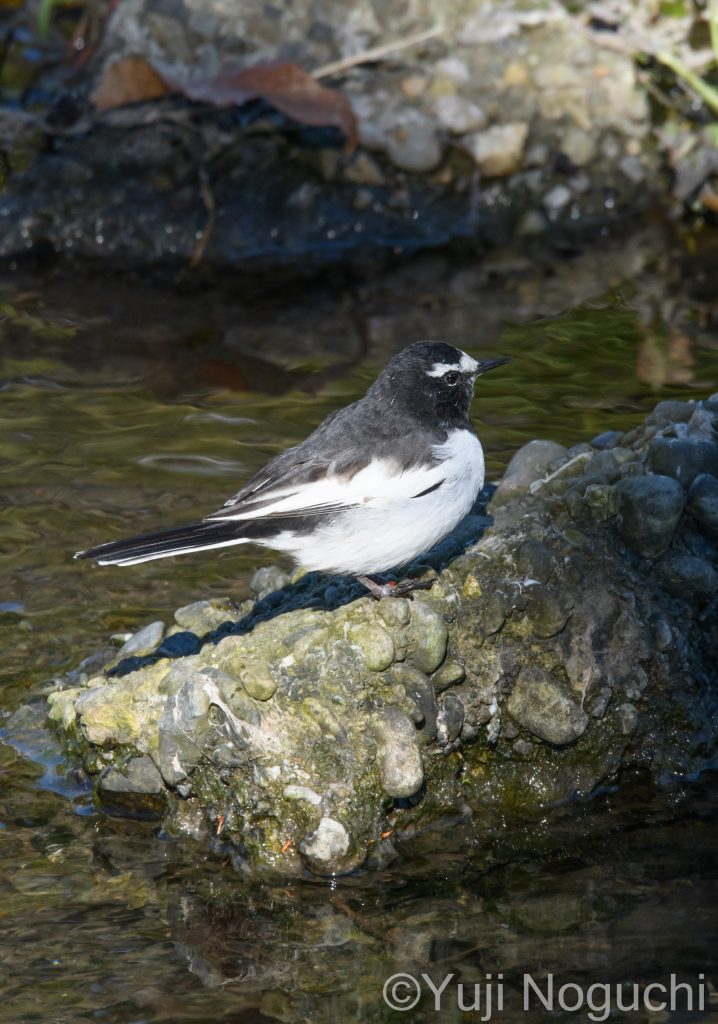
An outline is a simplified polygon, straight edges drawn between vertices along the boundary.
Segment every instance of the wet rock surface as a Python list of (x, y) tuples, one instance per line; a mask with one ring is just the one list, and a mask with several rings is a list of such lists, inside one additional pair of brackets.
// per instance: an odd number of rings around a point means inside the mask
[[(461, 542), (420, 560), (437, 577), (431, 590), (407, 599), (372, 601), (349, 580), (275, 576), (262, 569), (252, 589), (263, 597), (240, 605), (198, 601), (177, 612), (177, 628), (198, 629), (191, 654), (171, 657), (163, 639), (158, 652), (76, 670), (48, 694), (49, 717), (96, 781), (98, 800), (125, 814), (128, 796), (164, 802), (161, 813), (168, 832), (182, 836), (188, 807), (203, 818), (215, 851), (256, 872), (335, 874), (393, 857), (392, 836), (407, 836), (437, 821), (474, 815), (491, 805), (502, 812), (543, 807), (615, 782), (623, 770), (641, 766), (656, 775), (694, 773), (714, 763), (718, 750), (718, 691), (716, 687), (718, 552), (711, 510), (717, 480), (703, 472), (686, 492), (676, 478), (651, 471), (651, 453), (657, 437), (704, 444), (718, 419), (710, 402), (695, 402), (674, 422), (661, 407), (610, 449), (585, 445), (567, 452), (527, 445), (510, 466), (534, 467), (534, 480), (525, 473), (520, 494), (491, 502), (493, 520), (474, 514), (460, 529)], [(282, 589), (266, 593), (270, 579)]]

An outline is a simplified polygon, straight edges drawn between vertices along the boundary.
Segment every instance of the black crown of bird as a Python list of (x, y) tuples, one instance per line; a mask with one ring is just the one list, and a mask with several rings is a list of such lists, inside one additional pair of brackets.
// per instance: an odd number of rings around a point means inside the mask
[(510, 361), (504, 358), (479, 361), (444, 342), (422, 341), (409, 346), (391, 359), (363, 398), (331, 414), (305, 440), (271, 460), (219, 509), (199, 521), (101, 545), (75, 554), (103, 565), (129, 565), (169, 556), (248, 543), (259, 544), (287, 554), (306, 569), (357, 577), (375, 597), (410, 595), (411, 591), (431, 584), (423, 581), (380, 584), (370, 577), (404, 566), (445, 538), (472, 507), (484, 483), (484, 453), (468, 416), (477, 376)]

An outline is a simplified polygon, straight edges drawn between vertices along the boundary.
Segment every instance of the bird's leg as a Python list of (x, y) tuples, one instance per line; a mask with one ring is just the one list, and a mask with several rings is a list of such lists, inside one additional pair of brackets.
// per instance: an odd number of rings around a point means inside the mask
[(431, 589), (435, 579), (425, 580), (405, 580), (398, 582), (390, 581), (383, 584), (378, 583), (367, 576), (358, 576), (357, 578), (369, 591), (374, 598), (378, 600), (387, 597), (407, 597), (411, 600), (413, 591)]

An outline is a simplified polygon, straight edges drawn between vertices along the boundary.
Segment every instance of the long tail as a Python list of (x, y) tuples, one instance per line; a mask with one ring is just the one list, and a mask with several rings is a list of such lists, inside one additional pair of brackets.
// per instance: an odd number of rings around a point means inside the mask
[(251, 539), (241, 533), (237, 522), (201, 521), (171, 529), (141, 535), (130, 539), (107, 543), (75, 554), (75, 558), (92, 559), (102, 565), (130, 565), (150, 560), (202, 550), (246, 543)]

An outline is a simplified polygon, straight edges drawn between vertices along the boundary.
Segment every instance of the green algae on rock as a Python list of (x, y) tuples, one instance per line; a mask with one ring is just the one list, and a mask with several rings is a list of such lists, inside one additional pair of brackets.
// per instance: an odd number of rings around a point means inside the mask
[[(323, 876), (386, 863), (394, 854), (392, 842), (435, 822), (479, 812), (489, 804), (506, 814), (590, 793), (635, 766), (657, 775), (694, 773), (715, 762), (718, 751), (718, 694), (713, 684), (718, 646), (715, 617), (718, 554), (713, 507), (718, 481), (708, 473), (718, 406), (713, 399), (674, 410), (665, 402), (636, 430), (567, 450), (533, 442), (512, 462), (514, 468), (492, 502), (493, 525), (477, 517), (467, 549), (441, 568), (432, 588), (414, 599), (370, 600), (349, 583), (306, 576), (289, 586), (285, 576), (262, 571), (255, 603), (196, 602), (175, 613), (179, 629), (210, 630), (180, 658), (157, 654), (121, 661), (108, 650), (104, 671), (77, 669), (48, 694), (48, 716), (96, 780), (97, 801), (113, 813), (127, 813), (134, 795), (137, 815), (162, 815), (167, 832), (206, 841), (248, 871), (290, 874), (310, 870)], [(681, 486), (681, 473), (651, 472), (656, 439), (680, 438), (688, 463), (704, 471)], [(146, 649), (147, 629), (124, 650)], [(268, 579), (284, 589), (267, 597)]]

